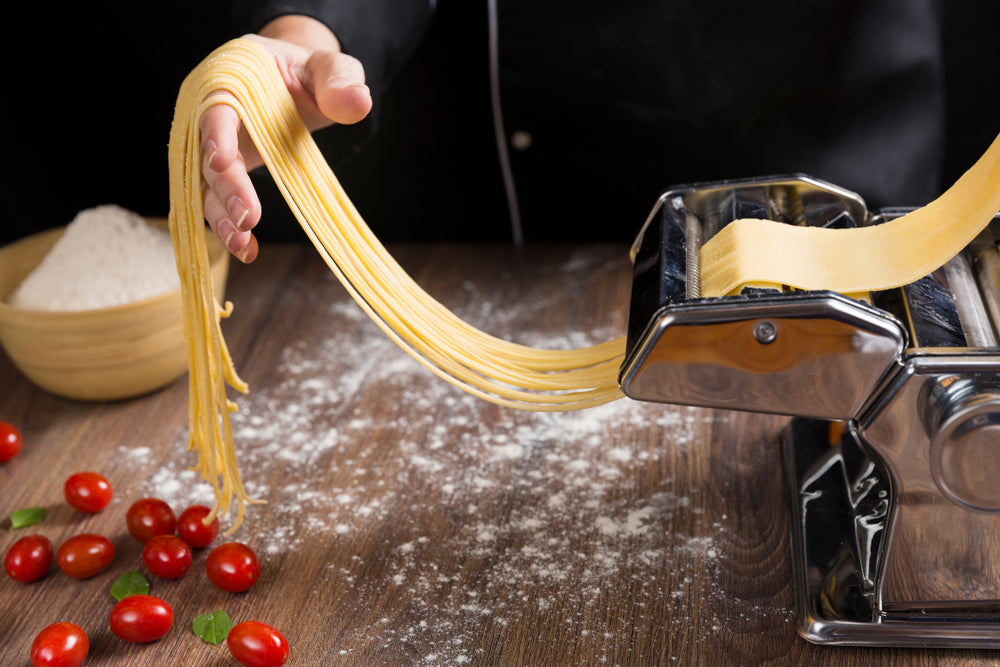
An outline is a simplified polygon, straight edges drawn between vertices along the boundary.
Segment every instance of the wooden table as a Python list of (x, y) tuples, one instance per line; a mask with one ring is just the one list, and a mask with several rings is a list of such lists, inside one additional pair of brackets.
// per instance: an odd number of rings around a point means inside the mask
[[(263, 499), (234, 537), (255, 547), (263, 562), (262, 579), (246, 594), (226, 594), (207, 583), (200, 550), (191, 571), (179, 581), (152, 579), (152, 592), (172, 604), (176, 622), (168, 636), (150, 645), (128, 645), (109, 633), (110, 585), (123, 571), (142, 569), (140, 545), (125, 532), (124, 513), (133, 500), (159, 496), (176, 508), (212, 500), (208, 487), (189, 471), (194, 455), (185, 451), (187, 385), (183, 379), (149, 396), (114, 404), (87, 404), (55, 398), (33, 387), (0, 355), (0, 418), (21, 427), (26, 445), (21, 455), (0, 467), (0, 513), (35, 504), (48, 507), (49, 517), (37, 528), (0, 534), (3, 549), (31, 529), (58, 542), (78, 532), (100, 532), (113, 539), (117, 556), (109, 570), (89, 580), (74, 581), (55, 569), (35, 584), (0, 581), (0, 664), (24, 666), (33, 636), (48, 623), (66, 619), (82, 625), (92, 637), (88, 665), (235, 665), (225, 648), (204, 643), (189, 631), (196, 614), (223, 608), (236, 620), (262, 620), (282, 630), (292, 646), (290, 665), (949, 665), (994, 661), (994, 652), (816, 647), (796, 636), (786, 501), (778, 439), (783, 417), (621, 401), (586, 412), (543, 414), (507, 410), (466, 395), (426, 371), (392, 343), (362, 314), (309, 246), (272, 246), (251, 266), (233, 266), (227, 295), (237, 306), (224, 328), (240, 373), (252, 386), (233, 422), (245, 481), (252, 495)], [(467, 320), (497, 335), (542, 347), (599, 343), (624, 331), (631, 270), (623, 247), (535, 247), (530, 249), (407, 246), (393, 249), (401, 263), (426, 289)], [(83, 469), (101, 471), (115, 485), (116, 500), (99, 515), (86, 516), (65, 506), (60, 489), (66, 476)]]

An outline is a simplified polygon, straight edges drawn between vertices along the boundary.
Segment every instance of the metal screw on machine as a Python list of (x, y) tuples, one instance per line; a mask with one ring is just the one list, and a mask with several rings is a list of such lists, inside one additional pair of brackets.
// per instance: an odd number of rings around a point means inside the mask
[(836, 228), (877, 225), (910, 209), (869, 210), (857, 194), (806, 176), (798, 175), (695, 184), (671, 189), (661, 196), (632, 247), (633, 275), (626, 354), (618, 379), (624, 394), (636, 400), (792, 415), (781, 439), (791, 518), (792, 561), (800, 635), (818, 644), (1000, 648), (1000, 514), (1000, 250), (1000, 215), (979, 237), (941, 269), (902, 288), (864, 294), (749, 288), (736, 295), (701, 298), (699, 248), (728, 223), (741, 218), (762, 218), (798, 225)]
[(774, 342), (777, 336), (777, 325), (769, 320), (764, 320), (755, 324), (753, 332), (755, 339), (760, 343), (765, 345)]

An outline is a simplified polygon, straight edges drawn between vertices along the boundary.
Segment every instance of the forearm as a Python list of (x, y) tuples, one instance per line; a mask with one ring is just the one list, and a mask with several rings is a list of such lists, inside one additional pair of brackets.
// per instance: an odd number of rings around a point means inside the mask
[[(288, 18), (308, 26), (307, 19), (326, 26), (339, 45), (339, 50), (356, 57), (364, 66), (367, 80), (376, 95), (383, 92), (423, 38), (433, 16), (434, 3), (430, 0), (233, 0), (233, 20), (237, 31), (263, 34), (264, 29), (272, 29)], [(294, 30), (304, 30), (303, 39), (317, 39), (318, 26), (298, 27)]]
[(295, 14), (288, 14), (276, 18), (270, 21), (259, 30), (259, 34), (263, 36), (286, 41), (317, 50), (336, 51), (342, 50), (338, 39), (326, 24), (310, 16)]

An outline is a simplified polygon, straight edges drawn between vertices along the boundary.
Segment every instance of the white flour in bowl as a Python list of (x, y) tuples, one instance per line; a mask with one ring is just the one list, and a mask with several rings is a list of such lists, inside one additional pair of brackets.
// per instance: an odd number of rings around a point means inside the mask
[(103, 205), (80, 212), (67, 227), (63, 235), (45, 256), (43, 260), (10, 296), (9, 303), (17, 307), (57, 311), (75, 311), (101, 308), (123, 304), (147, 298), (178, 288), (179, 284), (170, 234), (151, 225), (142, 217), (116, 205)]

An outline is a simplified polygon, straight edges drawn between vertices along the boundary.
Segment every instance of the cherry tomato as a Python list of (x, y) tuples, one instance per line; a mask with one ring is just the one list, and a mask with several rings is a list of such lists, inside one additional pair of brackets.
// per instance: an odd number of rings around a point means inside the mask
[(59, 568), (70, 577), (81, 579), (92, 577), (106, 569), (113, 559), (114, 553), (113, 544), (104, 536), (92, 533), (86, 533), (71, 537), (61, 544), (56, 553), (56, 560)]
[(10, 460), (20, 452), (22, 448), (22, 438), (19, 430), (10, 423), (0, 421), (0, 462)]
[(83, 664), (89, 650), (89, 640), (85, 631), (77, 625), (69, 622), (58, 622), (45, 627), (35, 638), (32, 644), (30, 652), (31, 666), (36, 667), (78, 667)]
[(124, 598), (113, 607), (109, 617), (110, 630), (120, 638), (131, 643), (147, 643), (162, 638), (172, 627), (173, 615), (171, 606), (161, 599), (150, 595), (135, 594)]
[(126, 516), (127, 528), (130, 534), (142, 543), (146, 543), (153, 537), (157, 535), (173, 535), (176, 527), (176, 516), (168, 504), (162, 500), (154, 498), (145, 498), (137, 501), (128, 509)]
[(64, 484), (64, 495), (68, 504), (74, 508), (83, 512), (94, 513), (101, 511), (110, 503), (113, 495), (112, 487), (106, 478), (96, 472), (79, 472), (70, 476)]
[(17, 540), (9, 549), (5, 558), (5, 570), (10, 578), (20, 582), (29, 582), (37, 580), (46, 574), (53, 560), (54, 549), (50, 540), (41, 535), (28, 535)]
[(165, 578), (174, 579), (179, 578), (186, 573), (192, 562), (192, 551), (186, 542), (178, 537), (170, 535), (158, 535), (149, 540), (145, 545), (142, 554), (143, 561), (149, 571), (154, 575)]
[(244, 544), (236, 542), (229, 542), (215, 547), (208, 555), (205, 562), (206, 572), (209, 579), (214, 585), (223, 590), (234, 593), (241, 592), (247, 590), (256, 582), (260, 574), (260, 562), (254, 551)]
[(207, 546), (217, 537), (220, 527), (218, 518), (214, 518), (211, 522), (206, 525), (203, 520), (211, 513), (211, 508), (204, 505), (194, 505), (185, 509), (178, 518), (177, 527), (177, 533), (191, 548), (202, 548)]
[(249, 667), (279, 667), (285, 663), (289, 654), (289, 646), (283, 635), (277, 630), (271, 626), (257, 621), (248, 621), (235, 624), (227, 635), (227, 645), (232, 655), (240, 662)]

